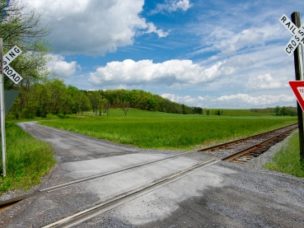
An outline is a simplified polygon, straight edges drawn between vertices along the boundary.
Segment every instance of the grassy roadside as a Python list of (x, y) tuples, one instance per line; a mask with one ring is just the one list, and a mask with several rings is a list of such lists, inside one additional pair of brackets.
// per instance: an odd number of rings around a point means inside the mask
[(284, 147), (277, 153), (276, 153), (271, 162), (265, 164), (265, 168), (269, 169), (270, 170), (277, 171), (293, 175), (299, 177), (304, 177), (304, 165), (300, 163), (299, 146), (299, 138), (298, 133), (294, 133), (290, 138), (286, 147)]
[(191, 149), (203, 144), (210, 144), (247, 136), (269, 130), (281, 127), (295, 122), (295, 118), (291, 117), (286, 117), (264, 116), (260, 117), (244, 116), (233, 117), (229, 116), (213, 116), (191, 115), (172, 114), (156, 112), (149, 112), (140, 110), (130, 109), (127, 116), (122, 116), (121, 110), (111, 110), (109, 116), (94, 116), (89, 114), (81, 116), (71, 116), (69, 118), (40, 121), (41, 123), (49, 126), (83, 134), (97, 138), (105, 139), (120, 143), (134, 145), (144, 148), (171, 149)]
[[(6, 124), (7, 162), (7, 178), (0, 177), (0, 195), (4, 192), (9, 190), (20, 189), (28, 189), (32, 186), (38, 184), (40, 181), (41, 177), (45, 175), (55, 163), (51, 147), (46, 143), (40, 141), (32, 137), (17, 126), (14, 122), (9, 122)], [(2, 173), (2, 162), (1, 160), (0, 168)]]

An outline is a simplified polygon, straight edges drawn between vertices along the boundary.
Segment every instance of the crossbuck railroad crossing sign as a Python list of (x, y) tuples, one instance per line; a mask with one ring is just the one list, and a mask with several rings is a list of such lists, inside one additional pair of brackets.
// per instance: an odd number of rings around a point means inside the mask
[[(23, 78), (9, 65), (12, 61), (18, 57), (22, 52), (20, 48), (16, 46), (13, 47), (13, 48), (8, 51), (9, 52), (5, 54), (2, 59), (2, 66), (0, 78), (0, 108), (1, 136), (1, 141), (2, 159), (2, 163), (3, 173), (2, 174), (5, 178), (6, 174), (6, 146), (5, 127), (5, 123), (4, 92), (4, 86), (2, 72), (11, 80), (16, 84), (17, 84), (22, 81)], [(0, 38), (0, 56), (2, 56), (2, 52), (3, 42), (2, 38)]]
[(285, 15), (282, 15), (282, 17), (280, 19), (281, 24), (290, 32), (293, 36), (289, 41), (285, 47), (285, 51), (288, 55), (292, 55), (294, 51), (295, 51), (299, 44), (302, 44), (304, 47), (304, 25), (299, 28)]
[(289, 41), (285, 47), (285, 51), (289, 56), (293, 54), (294, 55), (295, 81), (289, 81), (289, 84), (292, 90), (295, 95), (298, 102), (297, 110), (298, 118), (299, 140), (300, 162), (304, 162), (304, 125), (303, 121), (304, 115), (304, 89), (303, 70), (304, 66), (303, 65), (303, 58), (304, 36), (304, 27), (301, 23), (301, 17), (299, 12), (293, 12), (291, 15), (291, 21), (286, 15), (282, 15), (279, 20), (282, 25), (292, 34), (292, 38)]
[[(281, 24), (290, 32), (293, 36), (285, 47), (285, 52), (289, 55), (293, 54), (293, 53), (299, 45), (300, 45), (304, 46), (304, 26), (301, 26), (299, 29), (286, 15), (282, 15), (280, 19)], [(294, 93), (299, 104), (303, 112), (304, 110), (304, 82), (302, 78), (300, 79), (302, 80), (290, 81), (289, 84), (292, 89), (293, 93)], [(301, 65), (303, 64), (301, 60)], [(301, 72), (300, 75), (302, 75)]]
[(22, 53), (22, 50), (16, 45), (8, 51), (3, 57), (3, 73), (16, 84), (18, 84), (23, 78), (8, 64), (10, 63)]

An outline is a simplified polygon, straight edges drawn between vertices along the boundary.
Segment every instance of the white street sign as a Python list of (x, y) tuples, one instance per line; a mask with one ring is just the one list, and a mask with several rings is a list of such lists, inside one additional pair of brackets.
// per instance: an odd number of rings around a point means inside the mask
[(10, 63), (22, 53), (22, 50), (16, 45), (6, 53), (3, 57), (3, 73), (16, 84), (18, 84), (23, 78), (8, 64)]
[(4, 65), (3, 72), (8, 78), (9, 78), (16, 84), (17, 84), (23, 79), (10, 65), (6, 65), (5, 67)]
[(289, 55), (290, 55), (295, 51), (299, 44), (302, 44), (304, 47), (304, 26), (301, 26), (299, 29), (286, 15), (282, 15), (281, 19), (280, 17), (280, 22), (293, 36), (290, 40), (285, 47), (285, 52)]

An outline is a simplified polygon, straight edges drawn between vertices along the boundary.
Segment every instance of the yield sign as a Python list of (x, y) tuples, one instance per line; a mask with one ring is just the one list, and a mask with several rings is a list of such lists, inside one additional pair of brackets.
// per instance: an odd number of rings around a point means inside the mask
[(289, 81), (289, 83), (295, 95), (299, 105), (300, 105), (301, 108), (304, 113), (304, 81)]

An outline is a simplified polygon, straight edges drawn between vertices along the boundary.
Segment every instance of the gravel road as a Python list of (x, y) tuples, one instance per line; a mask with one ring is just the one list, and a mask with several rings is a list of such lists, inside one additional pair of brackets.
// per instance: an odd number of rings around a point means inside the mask
[[(304, 227), (304, 180), (275, 173), (261, 170), (253, 170), (233, 164), (218, 161), (215, 164), (199, 168), (175, 180), (152, 189), (137, 197), (77, 225), (77, 227)], [(0, 213), (0, 226), (9, 227), (39, 227), (46, 225), (90, 207), (96, 203), (127, 192), (139, 187), (156, 181), (165, 176), (190, 167), (199, 162), (209, 161), (213, 157), (200, 153), (187, 153), (180, 156), (142, 166), (121, 172), (79, 183), (51, 192), (38, 195), (19, 203), (11, 208)], [(35, 123), (21, 123), (22, 128), (38, 138), (49, 142), (54, 148), (58, 163), (49, 178), (42, 184), (41, 188), (48, 187), (90, 176), (165, 158), (182, 152), (144, 150), (122, 145), (117, 145), (107, 142), (39, 125)]]

